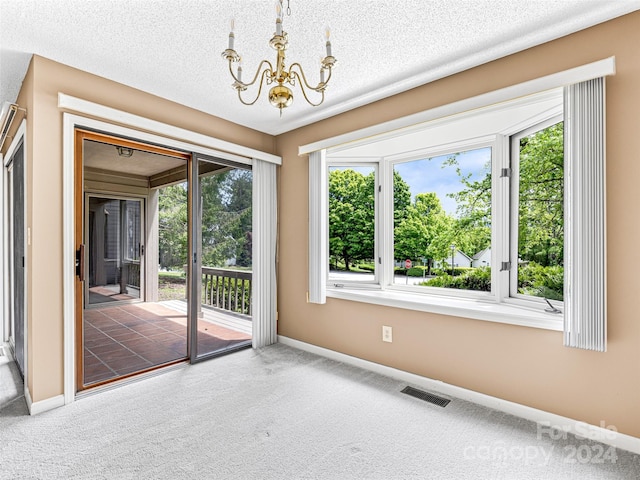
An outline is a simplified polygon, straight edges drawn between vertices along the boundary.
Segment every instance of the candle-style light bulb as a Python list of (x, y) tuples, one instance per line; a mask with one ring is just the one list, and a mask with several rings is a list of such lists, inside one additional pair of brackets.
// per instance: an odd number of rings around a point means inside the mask
[(276, 35), (282, 35), (282, 28), (283, 10), (282, 5), (280, 0), (277, 0), (275, 5), (277, 18), (276, 19)]
[(326, 49), (326, 56), (328, 57), (332, 56), (332, 51), (330, 39), (330, 28), (327, 26), (325, 29)]
[(242, 62), (239, 62), (237, 70), (237, 78), (240, 83), (242, 80)]
[(229, 42), (228, 49), (233, 50), (234, 48), (234, 43), (235, 37), (234, 33), (235, 25), (235, 20), (232, 18), (230, 21), (230, 25)]

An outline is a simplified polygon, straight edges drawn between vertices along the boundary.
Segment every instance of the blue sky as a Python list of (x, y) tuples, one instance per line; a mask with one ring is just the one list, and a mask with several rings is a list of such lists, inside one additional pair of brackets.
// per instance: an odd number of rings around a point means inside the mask
[[(456, 210), (456, 201), (446, 195), (450, 193), (457, 193), (463, 188), (456, 170), (456, 166), (443, 165), (444, 161), (452, 155), (443, 155), (435, 157), (396, 164), (394, 168), (409, 185), (411, 193), (413, 199), (417, 193), (426, 193), (435, 192), (440, 200), (445, 211), (449, 214), (455, 216)], [(463, 175), (471, 174), (471, 181), (483, 179), (490, 168), (491, 148), (485, 148), (467, 151), (456, 155), (458, 163)]]
[[(444, 155), (435, 157), (394, 164), (394, 168), (409, 186), (413, 200), (416, 194), (435, 192), (440, 200), (444, 210), (450, 215), (456, 216), (456, 201), (446, 195), (450, 193), (456, 193), (462, 190), (463, 186), (456, 171), (456, 166), (443, 165), (444, 161), (453, 155)], [(484, 148), (467, 151), (455, 155), (459, 166), (463, 175), (471, 174), (471, 181), (482, 179), (490, 169), (491, 147)], [(366, 175), (373, 171), (373, 167), (344, 166), (346, 167), (331, 166), (329, 170), (340, 170), (351, 169)]]

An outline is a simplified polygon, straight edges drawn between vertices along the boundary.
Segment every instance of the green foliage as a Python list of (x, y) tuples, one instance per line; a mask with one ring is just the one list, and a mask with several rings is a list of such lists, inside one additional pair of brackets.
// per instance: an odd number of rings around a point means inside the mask
[(236, 266), (251, 267), (252, 230), (252, 172), (247, 170), (234, 169), (218, 174), (211, 175), (201, 178), (202, 213), (202, 264), (211, 267), (224, 267), (228, 259), (236, 259)]
[[(202, 206), (202, 259), (203, 265), (214, 267), (223, 267), (229, 259), (236, 259), (236, 266), (251, 267), (252, 237), (252, 171), (236, 169), (201, 177), (200, 183)], [(187, 183), (162, 188), (159, 192), (159, 260), (161, 268), (180, 269), (187, 263)]]
[(351, 169), (342, 170), (338, 169), (331, 169), (329, 175), (329, 254), (343, 262), (345, 270), (350, 271), (355, 261), (374, 258), (374, 228), (375, 208), (374, 204), (375, 184), (375, 176), (373, 172), (366, 176), (361, 173)]
[(480, 268), (468, 268), (457, 276), (452, 277), (451, 275), (443, 274), (420, 284), (424, 286), (449, 288), (469, 290), (480, 291), (491, 291), (491, 271), (490, 267), (482, 267)]
[(394, 230), (394, 257), (398, 259), (407, 259), (434, 258), (433, 253), (434, 240), (449, 230), (452, 220), (443, 209), (440, 201), (435, 193), (420, 193), (415, 196), (414, 202), (406, 207), (406, 212), (401, 216), (405, 217)]
[(437, 260), (445, 260), (450, 253), (450, 245), (455, 244), (457, 249), (472, 256), (490, 246), (491, 240), (491, 191), (492, 181), (490, 164), (486, 165), (487, 174), (479, 180), (471, 181), (471, 177), (462, 173), (457, 156), (451, 156), (446, 163), (454, 167), (464, 188), (458, 192), (448, 195), (457, 201), (457, 217), (454, 222), (449, 233), (438, 246), (438, 255)]
[(411, 194), (409, 185), (404, 181), (399, 173), (394, 170), (393, 176), (394, 214), (394, 228), (397, 228), (406, 217), (407, 215), (407, 209), (411, 203)]
[(520, 143), (520, 186), (518, 255), (522, 260), (535, 262), (544, 266), (563, 265), (564, 223), (564, 162), (563, 123), (559, 123), (522, 139)]
[[(556, 266), (546, 267), (533, 263), (521, 266), (518, 271), (518, 293), (556, 300), (563, 300), (563, 267)], [(455, 277), (441, 270), (433, 270), (438, 276), (420, 284), (425, 286), (450, 288), (480, 291), (490, 291), (491, 285), (491, 267), (471, 268), (464, 268), (456, 267), (454, 271)]]
[[(453, 276), (456, 277), (467, 273), (473, 270), (476, 270), (476, 268), (468, 267), (454, 267), (453, 272)], [(452, 273), (451, 268), (443, 268), (433, 269), (431, 274), (438, 275), (451, 275)]]
[(563, 266), (544, 266), (531, 262), (529, 264), (520, 266), (518, 270), (518, 293), (556, 300), (563, 300), (564, 270)]
[(374, 272), (375, 270), (375, 265), (374, 263), (370, 263), (360, 262), (362, 263), (358, 263), (356, 268), (362, 271)]
[[(451, 257), (451, 244), (470, 257), (491, 246), (492, 182), (490, 163), (485, 166), (485, 175), (479, 178), (463, 172), (464, 152), (451, 155), (442, 164), (442, 168), (455, 168), (462, 189), (448, 195), (456, 201), (457, 209), (454, 217), (443, 210), (441, 201), (434, 192), (417, 193), (412, 200), (409, 186), (395, 169), (393, 179), (394, 201), (394, 259), (402, 261), (408, 258), (420, 266), (426, 260), (427, 274), (447, 276), (452, 274), (446, 266)], [(523, 261), (545, 267), (558, 267), (559, 269), (540, 272), (527, 269), (520, 288), (523, 293), (551, 298), (561, 298), (563, 288), (561, 270), (563, 263), (563, 183), (564, 179), (563, 124), (559, 123), (522, 139), (520, 144), (519, 167), (519, 219), (518, 258)], [(333, 265), (352, 271), (354, 264), (363, 265), (359, 270), (374, 271), (374, 264), (363, 266), (374, 257), (374, 200), (376, 189), (374, 174), (364, 175), (353, 169), (334, 168), (329, 173), (330, 250)], [(489, 283), (485, 270), (456, 268), (448, 282), (455, 288), (485, 289)], [(445, 268), (438, 271), (431, 268), (435, 262), (444, 262)], [(410, 275), (422, 275), (422, 271), (412, 269)], [(396, 268), (396, 274), (406, 274), (406, 269)]]
[(187, 189), (186, 184), (179, 184), (160, 189), (159, 194), (159, 261), (161, 268), (180, 269), (187, 263), (187, 235), (188, 229), (187, 206)]
[(424, 275), (425, 268), (421, 266), (416, 266), (409, 269), (406, 274), (407, 275), (411, 277), (423, 277)]

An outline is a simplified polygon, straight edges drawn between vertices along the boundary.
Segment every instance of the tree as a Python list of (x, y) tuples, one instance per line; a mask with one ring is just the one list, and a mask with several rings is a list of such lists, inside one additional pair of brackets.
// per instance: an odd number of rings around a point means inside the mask
[(522, 260), (533, 261), (543, 266), (563, 265), (564, 227), (564, 144), (563, 123), (561, 122), (521, 139), (520, 144), (519, 216), (518, 235), (518, 255)]
[(344, 261), (345, 269), (349, 270), (354, 261), (374, 258), (375, 183), (375, 176), (373, 172), (366, 176), (352, 169), (331, 169), (329, 173), (329, 254)]
[(225, 266), (228, 260), (234, 259), (237, 266), (251, 266), (251, 243), (250, 236), (252, 225), (252, 173), (247, 170), (234, 169), (221, 173), (205, 176), (200, 179), (200, 186), (202, 201), (202, 261), (203, 265), (215, 267)]
[(447, 164), (456, 167), (456, 171), (464, 188), (458, 192), (448, 195), (457, 201), (456, 219), (447, 238), (449, 253), (451, 244), (455, 244), (457, 249), (471, 256), (491, 246), (491, 202), (492, 180), (490, 163), (486, 165), (487, 173), (481, 178), (477, 180), (471, 180), (471, 174), (464, 175), (458, 163), (457, 156), (452, 156), (447, 160)]
[(411, 198), (410, 187), (396, 170), (393, 171), (393, 187), (394, 209), (394, 228), (398, 227), (402, 221), (406, 218), (407, 213), (407, 209), (411, 203)]
[[(200, 177), (200, 185), (202, 212), (202, 228), (201, 232), (202, 252), (202, 263), (206, 266), (218, 267), (225, 266), (228, 260), (234, 259), (237, 266), (250, 267), (252, 254), (252, 174), (250, 170), (233, 169)], [(162, 268), (181, 268), (187, 261), (187, 183), (161, 188), (159, 195), (159, 260)]]
[(406, 208), (404, 218), (394, 230), (394, 258), (399, 259), (407, 258), (415, 260), (426, 258), (430, 272), (433, 259), (440, 260), (436, 241), (450, 230), (452, 219), (443, 209), (440, 201), (435, 192), (429, 193), (420, 193), (416, 195), (413, 203)]
[(187, 234), (188, 230), (187, 207), (187, 188), (186, 183), (167, 187), (160, 190), (159, 195), (159, 263), (162, 268), (175, 269), (180, 269), (187, 263)]

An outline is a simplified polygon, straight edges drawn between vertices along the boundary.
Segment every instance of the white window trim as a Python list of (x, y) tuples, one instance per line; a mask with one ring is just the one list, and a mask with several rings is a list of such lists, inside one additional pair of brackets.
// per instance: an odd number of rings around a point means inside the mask
[[(423, 294), (391, 289), (381, 290), (360, 290), (343, 288), (341, 289), (327, 289), (327, 297), (332, 298), (418, 311), (492, 322), (559, 331), (563, 329), (562, 321), (558, 321), (557, 316), (536, 309), (532, 309), (501, 303), (442, 295)], [(427, 301), (422, 297), (428, 297)]]
[(328, 274), (328, 262), (316, 259), (328, 259), (328, 206), (327, 197), (324, 192), (328, 192), (328, 186), (326, 154), (325, 150), (310, 153), (309, 164), (309, 202), (310, 206), (309, 221), (309, 291), (307, 295), (307, 302), (321, 304), (326, 303), (326, 281)]
[[(374, 219), (374, 261), (375, 267), (373, 280), (364, 281), (360, 280), (342, 280), (330, 277), (329, 265), (327, 261), (326, 273), (325, 279), (328, 288), (342, 288), (349, 285), (353, 288), (379, 288), (381, 276), (381, 272), (379, 259), (381, 250), (380, 239), (380, 230), (378, 226), (380, 222), (380, 203), (379, 198), (380, 192), (374, 191), (375, 204)], [(346, 167), (353, 166), (373, 168), (375, 177), (374, 185), (374, 189), (381, 185), (380, 172), (381, 169), (378, 161), (370, 159), (362, 159), (357, 161), (343, 160), (327, 160), (324, 172), (326, 190), (321, 193), (327, 197), (327, 213), (323, 220), (326, 225), (326, 231), (325, 240), (327, 251), (327, 260), (330, 258), (329, 242), (328, 207), (329, 169), (332, 167)]]
[[(544, 311), (544, 305), (536, 301), (516, 301), (509, 297), (509, 272), (492, 268), (492, 292), (461, 291), (453, 289), (394, 285), (394, 257), (393, 253), (394, 235), (393, 228), (380, 228), (380, 222), (376, 222), (376, 236), (381, 238), (381, 254), (383, 259), (380, 280), (374, 284), (364, 282), (349, 284), (345, 282), (338, 286), (329, 281), (325, 291), (326, 297), (374, 304), (419, 311), (522, 326), (562, 331), (562, 318)], [(488, 147), (492, 149), (492, 209), (494, 213), (492, 220), (492, 264), (509, 257), (509, 179), (500, 177), (501, 169), (509, 165), (509, 137), (501, 135), (490, 135), (402, 153), (380, 159), (380, 183), (382, 187), (379, 201), (382, 224), (391, 225), (393, 221), (393, 167), (399, 163), (442, 155), (457, 151), (465, 151)], [(327, 161), (328, 166), (361, 163), (342, 159), (338, 161)], [(327, 190), (322, 192), (327, 199)]]
[[(509, 255), (512, 265), (509, 275), (509, 290), (508, 301), (515, 305), (529, 306), (541, 308), (545, 308), (548, 306), (544, 298), (521, 294), (517, 293), (518, 287), (518, 243), (517, 243), (519, 228), (519, 173), (520, 169), (519, 160), (519, 144), (521, 139), (559, 123), (564, 121), (564, 115), (554, 115), (511, 136), (511, 163), (510, 167), (513, 173), (509, 182), (511, 214), (510, 215), (510, 235), (511, 243), (509, 246)], [(554, 307), (564, 311), (564, 302), (553, 300), (549, 300)], [(558, 319), (564, 318), (558, 313), (554, 313)]]
[[(405, 289), (397, 291), (389, 286), (383, 289), (327, 288), (325, 296), (342, 299), (489, 321), (560, 331), (564, 330), (567, 337), (567, 320), (541, 309), (539, 303), (509, 297), (509, 272), (501, 272), (500, 287), (493, 302), (476, 299), (413, 293)], [(326, 154), (326, 148), (333, 147), (339, 152), (348, 141), (354, 144), (370, 142), (373, 136), (377, 140), (401, 134), (400, 130), (415, 131), (417, 122), (426, 121), (534, 93), (547, 89), (562, 87), (584, 81), (615, 74), (615, 57), (611, 58), (500, 90), (365, 129), (299, 147), (300, 154), (321, 150)], [(494, 268), (501, 259), (510, 259), (509, 224), (507, 220), (501, 228), (492, 228), (492, 264)], [(495, 173), (492, 177), (492, 207), (494, 215), (509, 205), (510, 190), (506, 181), (496, 187), (499, 178)], [(495, 144), (498, 159), (508, 162), (510, 150), (508, 135), (516, 134), (524, 126), (519, 126), (515, 130), (500, 132)], [(389, 169), (381, 166), (382, 193), (388, 198), (390, 186), (383, 180)], [(388, 235), (384, 235), (381, 242), (382, 253), (390, 251)], [(391, 262), (384, 261), (383, 279), (388, 279)], [(318, 198), (310, 198), (310, 208), (312, 212), (317, 209)], [(389, 223), (388, 213), (383, 211), (381, 221)], [(501, 218), (509, 218), (508, 212), (501, 211)], [(501, 168), (500, 161), (495, 161), (495, 168)], [(310, 261), (316, 252), (310, 251)], [(606, 346), (606, 316), (604, 340)], [(427, 304), (423, 295), (429, 299)], [(504, 168), (510, 167), (506, 162)]]
[(357, 143), (374, 137), (378, 140), (385, 137), (398, 135), (402, 129), (415, 129), (419, 124), (424, 123), (480, 108), (486, 107), (529, 95), (597, 78), (616, 74), (615, 57), (610, 57), (587, 64), (479, 95), (379, 124), (321, 140), (308, 144), (299, 147), (299, 156), (353, 142)]
[[(386, 226), (393, 225), (394, 212), (393, 193), (393, 176), (394, 166), (401, 163), (451, 154), (455, 152), (461, 152), (484, 148), (491, 148), (492, 152), (491, 166), (492, 170), (492, 183), (497, 174), (495, 165), (497, 161), (495, 153), (498, 135), (490, 135), (477, 138), (465, 139), (459, 142), (433, 146), (427, 148), (386, 157), (381, 160), (381, 169), (385, 172), (382, 187), (383, 221)], [(391, 227), (382, 232), (385, 247), (382, 253), (384, 274), (381, 280), (382, 288), (407, 292), (413, 291), (426, 294), (494, 301), (496, 300), (496, 295), (492, 288), (492, 292), (465, 291), (447, 288), (429, 287), (413, 287), (394, 284), (394, 229)], [(492, 269), (492, 286), (494, 285), (494, 273)]]

